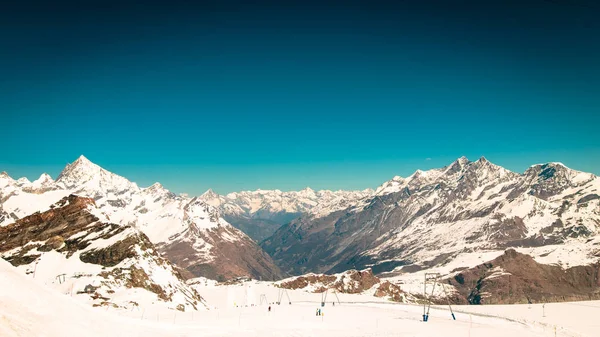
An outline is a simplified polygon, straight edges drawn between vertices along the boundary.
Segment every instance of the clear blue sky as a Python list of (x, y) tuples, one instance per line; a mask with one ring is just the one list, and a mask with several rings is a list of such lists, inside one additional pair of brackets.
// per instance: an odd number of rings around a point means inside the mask
[(316, 189), (359, 189), (376, 186), (395, 175), (410, 175), (414, 170), (444, 166), (463, 154), (473, 160), (481, 156), (519, 173), (534, 163), (560, 161), (573, 168), (600, 174), (600, 5), (593, 1), (397, 1), (393, 2), (313, 1), (243, 2), (239, 1), (140, 3), (90, 1), (85, 4), (62, 2), (11, 4), (0, 13), (0, 144), (0, 168), (14, 177), (26, 176), (33, 180), (44, 171), (56, 177), (65, 164), (83, 154), (91, 160), (144, 186), (159, 181), (175, 192), (200, 193), (210, 187), (220, 193), (257, 188), (291, 190), (310, 186)]

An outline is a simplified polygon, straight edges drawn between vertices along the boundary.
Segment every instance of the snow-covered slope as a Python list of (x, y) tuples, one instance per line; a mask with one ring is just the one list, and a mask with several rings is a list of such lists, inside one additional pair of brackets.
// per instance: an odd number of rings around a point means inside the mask
[[(4, 261), (0, 260), (0, 336), (7, 337), (39, 336), (54, 337), (142, 336), (147, 337), (182, 336), (298, 336), (362, 337), (389, 336), (484, 336), (488, 337), (519, 336), (556, 336), (570, 336), (597, 336), (597, 328), (594, 324), (600, 302), (547, 304), (543, 315), (541, 306), (454, 306), (457, 321), (450, 319), (449, 313), (442, 308), (432, 307), (429, 322), (420, 322), (423, 307), (395, 303), (365, 295), (349, 294), (338, 294), (342, 305), (332, 306), (328, 304), (322, 309), (324, 316), (315, 316), (315, 310), (322, 295), (288, 290), (293, 305), (274, 305), (269, 313), (266, 304), (260, 305), (265, 296), (271, 301), (278, 298), (279, 289), (266, 282), (249, 282), (241, 286), (212, 286), (202, 287), (198, 290), (210, 295), (210, 303), (218, 304), (220, 309), (200, 312), (188, 311), (184, 312), (116, 309), (110, 308), (91, 308), (68, 296), (47, 288), (21, 273)], [(248, 307), (233, 307), (234, 303), (248, 303)]]
[(32, 183), (25, 182), (21, 184), (11, 178), (6, 174), (0, 175), (0, 226), (8, 224), (35, 212), (47, 210), (53, 203), (68, 195), (73, 194), (93, 198), (97, 206), (108, 218), (111, 222), (123, 225), (130, 225), (144, 232), (157, 247), (173, 262), (196, 276), (205, 276), (213, 278), (229, 278), (239, 276), (250, 276), (256, 278), (272, 279), (279, 277), (279, 271), (268, 256), (246, 235), (232, 226), (222, 218), (218, 210), (198, 198), (189, 198), (176, 195), (157, 183), (147, 188), (140, 188), (134, 183), (104, 169), (82, 156), (74, 162), (66, 166), (55, 182), (45, 175)]
[(255, 240), (260, 241), (268, 237), (283, 224), (287, 223), (303, 214), (326, 214), (349, 207), (358, 201), (373, 194), (373, 190), (369, 189), (361, 191), (333, 191), (325, 190), (315, 191), (308, 187), (300, 191), (283, 192), (279, 190), (261, 190), (236, 192), (225, 195), (219, 195), (210, 189), (199, 197), (207, 203), (218, 208), (226, 220), (249, 235)]
[(353, 268), (373, 267), (376, 272), (389, 271), (400, 265), (407, 271), (442, 265), (451, 261), (460, 254), (476, 251), (495, 251), (499, 256), (506, 248), (513, 247), (525, 251), (543, 263), (559, 263), (566, 267), (587, 264), (597, 260), (600, 224), (600, 179), (592, 174), (572, 170), (559, 163), (534, 165), (522, 174), (511, 172), (482, 158), (472, 163), (463, 157), (443, 168), (416, 172), (407, 178), (396, 177), (380, 186), (373, 197), (362, 199), (354, 206), (342, 211), (321, 215), (305, 216), (284, 226), (261, 245), (286, 272), (300, 274), (308, 272), (337, 272)]

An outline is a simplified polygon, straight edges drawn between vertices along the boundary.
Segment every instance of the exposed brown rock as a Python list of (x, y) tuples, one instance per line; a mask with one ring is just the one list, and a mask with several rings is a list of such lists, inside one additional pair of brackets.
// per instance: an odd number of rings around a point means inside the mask
[(383, 281), (385, 282), (380, 283), (374, 295), (374, 296), (379, 297), (389, 297), (392, 301), (399, 302), (405, 302), (405, 294), (400, 287), (388, 281)]
[(79, 197), (71, 195), (60, 200), (59, 205), (67, 205), (63, 207), (54, 208), (42, 213), (38, 212), (17, 221), (13, 224), (6, 226), (0, 228), (0, 253), (20, 247), (25, 247), (29, 242), (36, 241), (40, 241), (44, 242), (57, 235), (66, 238), (81, 231), (90, 224), (98, 220), (95, 216), (85, 210), (88, 205), (94, 205), (93, 199)]
[(491, 261), (463, 271), (446, 281), (455, 286), (463, 300), (471, 304), (500, 304), (549, 302), (600, 299), (600, 264), (573, 267), (565, 270), (558, 266), (537, 263), (532, 257), (509, 249), (501, 256)]
[(322, 292), (328, 289), (333, 289), (341, 293), (347, 293), (352, 294), (357, 293), (361, 293), (366, 290), (371, 288), (375, 285), (381, 283), (378, 277), (374, 276), (371, 269), (361, 270), (363, 271), (351, 270), (340, 275), (339, 277), (334, 275), (314, 274), (303, 275), (280, 283), (278, 286), (282, 288), (291, 289), (303, 289), (311, 285), (319, 287), (314, 290), (314, 292)]
[(58, 235), (52, 237), (46, 241), (46, 245), (50, 247), (55, 250), (56, 250), (62, 247), (64, 243), (64, 239), (62, 236)]
[(106, 267), (110, 267), (115, 266), (125, 259), (134, 257), (138, 254), (135, 250), (136, 245), (138, 245), (144, 250), (151, 249), (152, 245), (146, 236), (140, 233), (139, 235), (132, 235), (106, 248), (89, 251), (85, 252), (80, 255), (80, 259), (84, 262), (102, 265)]
[(310, 274), (302, 276), (296, 277), (288, 281), (283, 282), (279, 283), (279, 287), (292, 290), (299, 289), (303, 289), (312, 284), (320, 283), (325, 285), (329, 285), (337, 279), (337, 276), (327, 275)]

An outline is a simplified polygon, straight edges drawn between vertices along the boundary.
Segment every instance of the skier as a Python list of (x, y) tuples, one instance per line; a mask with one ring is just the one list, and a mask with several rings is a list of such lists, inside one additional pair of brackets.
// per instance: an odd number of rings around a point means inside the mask
[(272, 311), (271, 310), (271, 306), (268, 307), (268, 312)]

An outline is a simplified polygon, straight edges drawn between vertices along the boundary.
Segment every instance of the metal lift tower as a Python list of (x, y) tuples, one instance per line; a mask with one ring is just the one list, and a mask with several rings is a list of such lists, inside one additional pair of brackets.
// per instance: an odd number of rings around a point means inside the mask
[[(321, 293), (321, 306), (324, 307), (327, 299), (327, 294), (328, 296), (329, 289), (326, 289), (325, 291)], [(340, 304), (339, 298), (337, 294), (337, 290), (333, 289), (331, 289), (337, 300), (338, 304)]]
[(278, 297), (278, 299), (277, 304), (280, 305), (281, 303), (281, 301), (284, 295), (287, 297), (288, 301), (288, 302), (291, 306), (291, 300), (287, 291), (287, 289), (281, 288), (279, 288)]
[[(448, 295), (445, 288), (439, 281), (442, 276), (438, 273), (425, 273), (424, 280), (424, 299), (423, 318), (423, 322), (427, 322), (429, 317), (430, 308), (431, 306), (435, 288), (439, 282), (442, 289), (446, 298), (451, 315), (454, 321), (456, 319), (452, 309)], [(427, 284), (433, 284), (430, 295), (428, 297), (427, 288)]]

